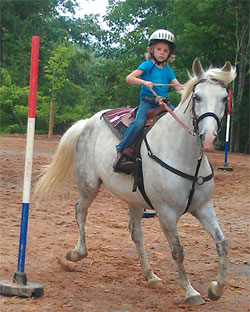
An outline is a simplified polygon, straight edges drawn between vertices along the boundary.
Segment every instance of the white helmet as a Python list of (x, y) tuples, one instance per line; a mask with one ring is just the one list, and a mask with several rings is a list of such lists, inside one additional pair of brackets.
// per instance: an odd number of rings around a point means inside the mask
[(149, 46), (158, 42), (167, 42), (168, 44), (170, 43), (171, 48), (175, 49), (175, 38), (173, 34), (170, 31), (162, 29), (159, 29), (152, 33), (149, 39), (149, 41), (148, 46)]

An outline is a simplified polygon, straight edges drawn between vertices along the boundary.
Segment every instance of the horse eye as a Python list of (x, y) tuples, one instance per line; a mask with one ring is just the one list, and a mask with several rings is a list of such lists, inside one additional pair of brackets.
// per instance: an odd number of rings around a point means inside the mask
[(193, 99), (196, 101), (200, 101), (201, 99), (197, 94), (193, 94)]
[(228, 99), (228, 96), (225, 96), (223, 99), (223, 103), (227, 103)]

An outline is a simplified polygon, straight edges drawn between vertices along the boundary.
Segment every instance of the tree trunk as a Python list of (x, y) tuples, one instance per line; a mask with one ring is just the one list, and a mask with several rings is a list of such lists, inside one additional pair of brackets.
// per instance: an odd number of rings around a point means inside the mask
[(48, 138), (52, 138), (51, 137), (53, 134), (54, 117), (54, 103), (53, 99), (51, 99), (50, 112), (49, 126), (48, 137)]
[(237, 93), (235, 99), (235, 103), (233, 111), (235, 115), (233, 119), (231, 130), (231, 143), (230, 150), (234, 152), (239, 152), (240, 148), (240, 127), (239, 118), (241, 107), (241, 102), (245, 84), (247, 58), (249, 43), (248, 28), (249, 24), (248, 17), (248, 1), (242, 1), (242, 7), (241, 30), (239, 37), (237, 38), (238, 42), (238, 48), (236, 54), (236, 64), (239, 59), (239, 65), (237, 73), (238, 75), (238, 84)]
[(50, 112), (49, 125), (48, 138), (52, 138), (51, 137), (53, 134), (54, 118), (54, 99), (55, 89), (54, 91), (55, 87), (55, 68), (53, 72), (52, 88), (51, 99)]

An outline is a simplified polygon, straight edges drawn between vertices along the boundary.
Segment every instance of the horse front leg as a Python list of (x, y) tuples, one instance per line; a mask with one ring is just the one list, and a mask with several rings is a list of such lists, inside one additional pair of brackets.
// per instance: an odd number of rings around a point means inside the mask
[(139, 209), (140, 208), (129, 207), (130, 220), (129, 224), (129, 228), (131, 235), (132, 240), (135, 244), (139, 257), (142, 268), (143, 275), (147, 282), (149, 287), (152, 288), (160, 288), (162, 287), (162, 283), (161, 279), (156, 276), (153, 271), (148, 260), (147, 254), (144, 245), (143, 231), (142, 228), (141, 221), (143, 214), (144, 210), (143, 208)]
[(211, 300), (218, 300), (222, 296), (226, 283), (227, 263), (227, 259), (228, 249), (227, 242), (222, 232), (218, 223), (217, 219), (212, 202), (211, 201), (206, 205), (205, 205), (200, 209), (196, 211), (192, 212), (192, 213), (201, 223), (206, 231), (211, 235), (214, 240), (216, 244), (217, 252), (219, 260), (219, 271), (217, 276), (217, 280), (212, 282), (208, 290), (208, 295)]
[(171, 217), (167, 215), (165, 210), (165, 212), (158, 212), (160, 224), (165, 235), (169, 243), (172, 253), (173, 258), (176, 262), (178, 269), (179, 278), (179, 282), (180, 286), (184, 289), (185, 293), (185, 302), (189, 304), (196, 305), (204, 304), (205, 302), (203, 298), (201, 297), (200, 293), (195, 290), (192, 286), (189, 281), (183, 264), (184, 258), (184, 251), (182, 247), (178, 236), (177, 225), (177, 220), (171, 216)]

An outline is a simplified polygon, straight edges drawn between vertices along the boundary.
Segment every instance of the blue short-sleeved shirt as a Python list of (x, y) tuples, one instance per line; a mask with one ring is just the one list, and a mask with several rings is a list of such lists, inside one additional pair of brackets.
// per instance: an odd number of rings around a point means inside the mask
[[(172, 80), (176, 78), (176, 77), (172, 69), (166, 65), (165, 64), (163, 68), (162, 69), (157, 67), (152, 61), (153, 60), (147, 60), (140, 64), (137, 69), (142, 70), (143, 70), (143, 74), (141, 75), (141, 79), (148, 81), (152, 81), (154, 83), (166, 84), (170, 84)], [(168, 97), (168, 91), (169, 87), (167, 86), (154, 86), (153, 89), (156, 93), (158, 96), (167, 97)], [(145, 98), (147, 96), (154, 96), (150, 90), (146, 87), (143, 85), (141, 85), (140, 98), (141, 99)]]

